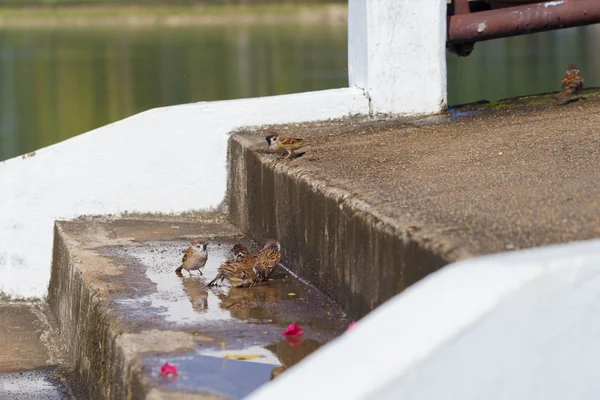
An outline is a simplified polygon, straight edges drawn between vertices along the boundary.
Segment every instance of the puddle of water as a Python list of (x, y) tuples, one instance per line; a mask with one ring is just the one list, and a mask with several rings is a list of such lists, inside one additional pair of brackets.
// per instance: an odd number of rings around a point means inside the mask
[[(343, 313), (328, 298), (302, 282), (280, 267), (274, 273), (273, 280), (252, 288), (231, 288), (226, 285), (210, 289), (206, 285), (217, 273), (218, 267), (226, 260), (233, 243), (222, 242), (209, 244), (209, 258), (201, 276), (195, 271), (191, 277), (184, 270), (184, 277), (177, 276), (174, 271), (180, 264), (182, 255), (188, 243), (183, 242), (151, 242), (144, 246), (128, 248), (124, 254), (135, 259), (145, 267), (145, 275), (154, 285), (154, 289), (148, 293), (139, 292), (139, 296), (117, 299), (116, 303), (125, 306), (128, 310), (139, 313), (147, 317), (151, 314), (155, 317), (161, 317), (165, 322), (180, 325), (191, 325), (206, 326), (208, 322), (231, 321), (259, 324), (274, 324), (283, 327), (290, 323), (299, 321), (308, 326), (309, 335), (312, 325), (319, 325), (328, 331), (335, 330)], [(132, 282), (134, 288), (137, 282)]]
[[(243, 398), (280, 374), (320, 347), (319, 343), (313, 340), (305, 340), (297, 346), (291, 346), (285, 339), (278, 342), (264, 347), (258, 346), (251, 346), (239, 349), (231, 348), (224, 350), (220, 348), (200, 347), (196, 354), (171, 357), (147, 357), (144, 361), (144, 368), (146, 376), (152, 380), (158, 382), (169, 390), (217, 393), (235, 399)], [(159, 373), (160, 367), (166, 362), (179, 366), (177, 377), (161, 377)], [(263, 357), (244, 361), (226, 358), (226, 354), (261, 356)]]
[(127, 254), (134, 257), (140, 262), (147, 267), (145, 274), (156, 286), (156, 292), (133, 299), (120, 299), (117, 303), (126, 304), (134, 308), (141, 308), (142, 304), (152, 307), (159, 316), (164, 317), (165, 321), (183, 324), (211, 321), (227, 320), (231, 319), (230, 312), (226, 309), (219, 307), (220, 300), (214, 292), (206, 287), (210, 277), (216, 275), (218, 268), (227, 258), (230, 247), (213, 243), (209, 244), (209, 257), (203, 271), (204, 276), (200, 276), (195, 270), (190, 277), (187, 271), (183, 271), (183, 278), (176, 275), (174, 271), (181, 263), (181, 259), (187, 246), (187, 242), (151, 242), (147, 247), (129, 248)]
[(46, 371), (26, 371), (28, 372), (8, 373), (4, 373), (0, 374), (0, 399), (47, 400), (66, 400), (70, 398), (66, 393), (64, 389), (50, 380)]
[(450, 110), (450, 119), (456, 119), (473, 115), (480, 113), (481, 113), (481, 110), (470, 110), (466, 111)]
[[(187, 246), (187, 242), (149, 242), (139, 246), (122, 249), (117, 256), (133, 258), (136, 268), (132, 268), (128, 279), (137, 290), (136, 295), (116, 300), (118, 312), (129, 320), (152, 321), (153, 329), (161, 327), (191, 329), (214, 338), (214, 342), (199, 344), (195, 352), (179, 356), (153, 356), (144, 358), (144, 372), (149, 379), (156, 380), (170, 390), (215, 392), (234, 398), (242, 398), (343, 332), (350, 322), (341, 309), (325, 296), (280, 267), (273, 273), (273, 279), (254, 288), (206, 287), (207, 283), (216, 276), (218, 267), (225, 261), (234, 242), (216, 241), (209, 243), (209, 257), (202, 275), (178, 277), (174, 271), (180, 264), (182, 255)], [(281, 334), (289, 323), (298, 322), (305, 329), (301, 338), (285, 339)], [(160, 366), (165, 362), (177, 365), (181, 374), (175, 379), (159, 377)], [(226, 359), (230, 354), (262, 356), (246, 360)], [(143, 283), (139, 273), (153, 284)]]
[(266, 363), (232, 360), (226, 360), (222, 358), (209, 356), (195, 356), (191, 357), (178, 357), (167, 360), (159, 358), (147, 360), (151, 364), (159, 365), (167, 361), (178, 365), (178, 374), (177, 378), (159, 376), (158, 371), (154, 370), (150, 375), (151, 379), (159, 381), (165, 389), (169, 390), (202, 392), (219, 394), (234, 399), (240, 399), (245, 397), (269, 380), (273, 369), (278, 366)]

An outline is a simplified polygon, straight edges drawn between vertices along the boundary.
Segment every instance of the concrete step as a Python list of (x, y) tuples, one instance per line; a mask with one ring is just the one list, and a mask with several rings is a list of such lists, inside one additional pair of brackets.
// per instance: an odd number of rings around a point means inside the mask
[[(549, 96), (513, 100), (475, 107), (467, 106), (449, 114), (421, 119), (378, 120), (355, 118), (325, 122), (287, 125), (245, 130), (231, 136), (229, 152), (228, 208), (231, 220), (245, 233), (260, 240), (272, 236), (280, 238), (289, 267), (337, 301), (350, 314), (359, 318), (423, 277), (448, 263), (478, 255), (600, 237), (600, 170), (597, 166), (600, 154), (600, 91), (586, 91), (583, 100), (562, 106)], [(283, 161), (279, 155), (265, 154), (265, 135), (270, 130), (315, 142), (300, 158)]]
[[(206, 283), (215, 276), (218, 266), (225, 260), (232, 245), (240, 241), (254, 248), (258, 247), (218, 214), (203, 214), (187, 218), (137, 219), (85, 219), (56, 222), (52, 273), (48, 299), (51, 310), (57, 317), (61, 334), (65, 339), (79, 380), (86, 390), (85, 398), (182, 399), (242, 398), (344, 331), (351, 321), (331, 300), (279, 267), (272, 280), (251, 289), (207, 288)], [(209, 258), (203, 275), (177, 277), (175, 272), (191, 237), (204, 236), (209, 242)], [(293, 321), (302, 325), (305, 331), (301, 343), (289, 342), (280, 334)], [(158, 371), (165, 362), (178, 365), (178, 376), (174, 378), (161, 377)], [(241, 354), (260, 356), (247, 361), (230, 357)]]
[(63, 361), (61, 343), (60, 338), (56, 337), (56, 333), (52, 318), (48, 318), (47, 305), (41, 303), (0, 303), (0, 399), (12, 399), (35, 400), (39, 399), (62, 400), (72, 399), (77, 391), (77, 387)]

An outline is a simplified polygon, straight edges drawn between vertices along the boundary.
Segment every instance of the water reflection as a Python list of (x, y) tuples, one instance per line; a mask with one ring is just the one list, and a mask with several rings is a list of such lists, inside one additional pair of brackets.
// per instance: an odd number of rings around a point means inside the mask
[[(200, 101), (228, 99), (299, 92), (347, 86), (347, 27), (343, 24), (308, 25), (222, 26), (151, 29), (46, 29), (4, 30), (0, 38), (0, 160), (26, 153), (154, 107)], [(490, 100), (558, 90), (566, 65), (576, 63), (584, 74), (587, 87), (600, 86), (600, 56), (596, 48), (600, 26), (590, 26), (478, 43), (471, 57), (461, 58), (448, 54), (448, 95), (450, 105), (485, 99)]]
[[(273, 279), (252, 288), (231, 288), (226, 285), (208, 289), (205, 284), (216, 275), (218, 266), (230, 255), (230, 249), (235, 242), (215, 239), (210, 241), (209, 256), (204, 269), (204, 276), (180, 277), (173, 272), (180, 262), (182, 253), (188, 245), (187, 241), (152, 242), (117, 250), (117, 257), (132, 257), (138, 262), (132, 264), (131, 284), (137, 288), (135, 295), (116, 299), (116, 312), (135, 325), (135, 320), (152, 321), (152, 327), (173, 329), (173, 325), (200, 333), (211, 340), (200, 341), (196, 352), (176, 356), (153, 356), (143, 360), (147, 376), (172, 390), (202, 390), (224, 394), (233, 398), (242, 398), (263, 384), (274, 378), (344, 331), (349, 322), (343, 312), (325, 296), (297, 280), (280, 267), (272, 274)], [(173, 381), (159, 376), (160, 365), (167, 362), (178, 365), (181, 377)], [(284, 339), (282, 333), (289, 324), (295, 322), (302, 324), (304, 335)], [(147, 279), (153, 284), (141, 284), (142, 279)], [(243, 243), (252, 249), (258, 248), (248, 243)], [(251, 356), (243, 361), (239, 356)]]
[(253, 26), (223, 26), (147, 29), (48, 29), (4, 30), (0, 38), (0, 160), (34, 150), (154, 107), (185, 103), (290, 93), (347, 86), (346, 65), (346, 27), (342, 24), (309, 25)]
[(184, 291), (187, 295), (191, 304), (193, 310), (197, 312), (206, 312), (208, 309), (208, 290), (206, 289), (204, 279), (197, 277), (183, 277), (182, 282)]

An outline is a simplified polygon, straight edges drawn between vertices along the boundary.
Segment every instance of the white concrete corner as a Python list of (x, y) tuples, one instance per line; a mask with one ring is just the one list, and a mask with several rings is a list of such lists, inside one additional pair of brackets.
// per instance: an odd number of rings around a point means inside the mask
[(37, 151), (34, 156), (14, 158), (0, 163), (0, 237), (0, 292), (15, 298), (41, 297), (45, 295), (50, 275), (54, 220), (69, 219), (84, 215), (118, 214), (125, 212), (176, 213), (217, 207), (225, 197), (227, 176), (226, 165), (228, 133), (243, 126), (323, 120), (368, 112), (368, 101), (359, 89), (346, 88), (281, 96), (180, 105), (151, 110)]
[(349, 50), (349, 85), (364, 89), (371, 101), (371, 109), (373, 113), (408, 115), (430, 114), (442, 111), (447, 106), (445, 45), (446, 41), (446, 0), (349, 0), (349, 23), (348, 28)]

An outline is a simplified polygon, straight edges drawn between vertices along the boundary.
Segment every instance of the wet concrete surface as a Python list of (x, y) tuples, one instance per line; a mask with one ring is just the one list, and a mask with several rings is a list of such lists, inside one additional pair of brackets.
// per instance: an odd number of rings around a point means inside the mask
[[(285, 256), (291, 260), (290, 268), (338, 301), (350, 314), (361, 316), (423, 277), (450, 262), (478, 255), (600, 237), (600, 128), (600, 98), (598, 90), (585, 91), (583, 100), (560, 106), (550, 95), (461, 107), (447, 114), (424, 118), (376, 119), (357, 117), (332, 121), (245, 129), (231, 136), (229, 152), (228, 206), (232, 222), (249, 235), (261, 239), (276, 233), (281, 236)], [(314, 141), (301, 158), (283, 161), (279, 155), (266, 154), (265, 132), (270, 131)]]
[(60, 374), (57, 376), (56, 371), (50, 368), (46, 368), (38, 370), (7, 373), (0, 373), (0, 400), (66, 400), (75, 399), (71, 395), (67, 386), (62, 382)]
[[(179, 277), (173, 271), (180, 264), (183, 251), (188, 245), (188, 241), (148, 242), (141, 246), (114, 249), (106, 248), (100, 254), (109, 254), (130, 265), (139, 265), (145, 267), (145, 277), (155, 285), (153, 291), (122, 297), (115, 293), (116, 315), (126, 320), (133, 328), (152, 320), (156, 326), (172, 329), (181, 329), (211, 337), (210, 343), (200, 343), (195, 352), (175, 357), (152, 357), (143, 359), (148, 378), (176, 390), (198, 390), (217, 393), (232, 398), (242, 398), (269, 380), (273, 369), (292, 366), (323, 344), (343, 332), (350, 322), (344, 313), (331, 300), (294, 277), (281, 266), (275, 271), (271, 280), (253, 288), (231, 288), (226, 284), (220, 287), (209, 288), (205, 285), (217, 274), (217, 267), (226, 260), (233, 245), (241, 240), (234, 238), (213, 238), (209, 243), (209, 258), (201, 276), (196, 272)], [(304, 330), (301, 343), (288, 343), (281, 335), (289, 323), (300, 323)], [(158, 370), (164, 362), (175, 363), (182, 369), (181, 379), (174, 380), (158, 378)], [(226, 358), (227, 354), (259, 354), (260, 358), (244, 361)], [(140, 277), (126, 273), (122, 278), (135, 289)], [(259, 251), (258, 245), (242, 240), (252, 249)]]
[[(251, 242), (223, 220), (214, 224), (206, 219), (195, 222), (185, 221), (107, 220), (59, 222), (60, 234), (69, 249), (71, 264), (53, 265), (54, 270), (74, 268), (82, 273), (81, 278), (95, 293), (94, 298), (102, 315), (100, 319), (108, 319), (107, 334), (116, 337), (125, 359), (108, 360), (111, 355), (98, 355), (98, 362), (127, 364), (136, 376), (134, 385), (146, 392), (152, 387), (165, 391), (211, 394), (232, 398), (242, 398), (343, 332), (351, 321), (342, 310), (327, 297), (298, 279), (281, 266), (276, 269), (270, 280), (252, 288), (230, 288), (227, 284), (210, 289), (205, 285), (216, 275), (218, 266), (226, 260), (233, 245), (241, 241), (254, 250), (260, 249), (259, 245)], [(209, 241), (209, 258), (201, 276), (195, 271), (180, 278), (174, 271), (180, 264), (183, 253), (193, 236), (203, 236)], [(281, 334), (289, 324), (297, 322), (305, 331), (301, 337), (287, 340)], [(177, 365), (180, 371), (175, 379), (159, 376), (160, 367), (166, 362)], [(56, 310), (65, 299), (51, 301)], [(74, 340), (94, 340), (83, 334)], [(250, 355), (250, 359), (240, 361), (239, 355)]]
[[(59, 354), (60, 347), (46, 314), (47, 308), (43, 303), (8, 303), (0, 305), (0, 400), (16, 399), (31, 400), (45, 399), (54, 400), (67, 400), (76, 398), (70, 388), (68, 382), (70, 376), (62, 364)], [(70, 385), (77, 387), (71, 380)]]

